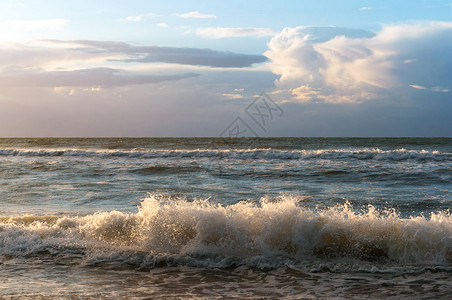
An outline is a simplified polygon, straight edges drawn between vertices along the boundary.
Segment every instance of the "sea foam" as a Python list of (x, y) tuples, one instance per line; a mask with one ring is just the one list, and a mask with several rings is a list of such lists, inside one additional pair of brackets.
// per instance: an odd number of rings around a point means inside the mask
[(124, 151), (100, 149), (102, 150), (84, 149), (46, 149), (0, 149), (0, 156), (48, 156), (89, 157), (112, 158), (122, 157), (129, 158), (151, 159), (156, 158), (208, 158), (233, 159), (296, 160), (325, 159), (330, 160), (352, 159), (363, 160), (398, 161), (410, 160), (421, 161), (448, 161), (452, 160), (452, 153), (435, 151), (398, 149), (390, 150), (384, 150), (376, 148), (350, 149), (331, 149), (309, 150), (289, 150), (267, 149), (207, 149), (186, 150), (182, 149), (168, 150), (122, 150)]
[(143, 200), (136, 213), (125, 213), (117, 211), (101, 212), (85, 216), (32, 216), (0, 217), (0, 254), (10, 256), (23, 256), (44, 253), (55, 255), (77, 254), (87, 260), (121, 261), (145, 267), (153, 267), (185, 264), (199, 266), (226, 267), (232, 265), (244, 265), (262, 267), (277, 267), (282, 264), (321, 259), (352, 259), (360, 261), (376, 261), (389, 263), (422, 265), (427, 264), (450, 266), (452, 262), (452, 217), (449, 211), (435, 212), (428, 216), (401, 218), (395, 210), (379, 211), (371, 206), (364, 210), (356, 210), (348, 204), (325, 209), (309, 209), (302, 206), (293, 197), (281, 196), (278, 201), (262, 199), (257, 203), (243, 202), (226, 206), (205, 200), (189, 201), (163, 198), (156, 195), (151, 195)]

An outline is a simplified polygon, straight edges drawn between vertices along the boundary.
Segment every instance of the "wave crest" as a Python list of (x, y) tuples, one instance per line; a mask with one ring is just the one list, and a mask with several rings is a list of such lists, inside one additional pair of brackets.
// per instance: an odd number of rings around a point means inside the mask
[(151, 150), (147, 151), (141, 150), (120, 151), (114, 150), (97, 150), (75, 149), (0, 149), (0, 156), (46, 156), (93, 157), (112, 158), (119, 157), (149, 159), (158, 158), (204, 158), (237, 159), (260, 159), (269, 160), (273, 159), (288, 160), (299, 160), (320, 159), (337, 160), (346, 159), (394, 161), (412, 160), (419, 161), (448, 161), (452, 160), (452, 153), (441, 152), (437, 151), (399, 149), (389, 150), (373, 149), (368, 148), (364, 149), (334, 149), (312, 150), (287, 150), (265, 149), (246, 149), (224, 150), (205, 150), (201, 149), (193, 150)]
[(379, 211), (370, 205), (366, 211), (356, 211), (348, 204), (325, 209), (312, 210), (300, 206), (296, 200), (288, 196), (280, 197), (279, 202), (262, 199), (259, 203), (241, 202), (233, 205), (225, 206), (204, 200), (190, 202), (182, 200), (162, 199), (156, 195), (152, 195), (142, 201), (137, 213), (100, 212), (82, 217), (30, 216), (0, 218), (0, 254), (19, 256), (46, 251), (50, 253), (64, 253), (75, 249), (88, 259), (118, 259), (146, 267), (176, 264), (187, 264), (207, 266), (223, 266), (245, 264), (271, 265), (288, 260), (294, 263), (306, 260), (330, 258), (340, 259), (377, 260), (383, 262), (450, 265), (452, 261), (452, 217), (450, 212), (436, 212), (427, 217), (420, 216), (402, 219), (395, 210)]

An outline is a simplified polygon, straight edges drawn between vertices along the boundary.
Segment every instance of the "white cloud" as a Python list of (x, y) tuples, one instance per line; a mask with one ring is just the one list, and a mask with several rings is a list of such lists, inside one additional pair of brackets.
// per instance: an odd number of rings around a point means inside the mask
[(85, 67), (90, 68), (94, 66), (106, 66), (108, 61), (112, 59), (119, 59), (128, 57), (127, 55), (119, 53), (114, 53), (87, 51), (82, 51), (80, 45), (74, 42), (68, 42), (53, 40), (42, 40), (40, 41), (33, 41), (21, 43), (0, 43), (0, 75), (3, 74), (13, 75), (17, 73), (26, 73), (46, 71), (64, 70), (68, 70)]
[(145, 13), (147, 14), (143, 14), (134, 16), (130, 16), (122, 18), (117, 19), (116, 21), (123, 22), (140, 22), (144, 20), (146, 18), (156, 17), (157, 15), (153, 13)]
[(429, 89), (423, 86), (417, 85), (408, 85), (411, 87), (415, 89), (422, 90), (427, 90)]
[(71, 88), (67, 87), (54, 87), (53, 89), (56, 94), (64, 96), (71, 96), (75, 95), (75, 90)]
[(406, 64), (412, 63), (416, 61), (416, 59), (407, 59), (402, 62)]
[(163, 22), (156, 24), (156, 26), (164, 28), (168, 27), (168, 24), (167, 24)]
[[(275, 35), (268, 44), (269, 50), (264, 54), (271, 60), (270, 67), (273, 73), (281, 76), (275, 83), (279, 90), (284, 91), (283, 95), (295, 102), (323, 101), (328, 102), (361, 102), (385, 96), (391, 91), (409, 86), (420, 90), (425, 86), (436, 86), (425, 90), (445, 92), (449, 90), (447, 82), (452, 76), (451, 64), (452, 58), (444, 53), (452, 53), (452, 43), (450, 39), (452, 32), (452, 22), (425, 22), (419, 23), (385, 26), (381, 31), (374, 34), (358, 30), (332, 27), (303, 27), (287, 28)], [(419, 82), (419, 85), (412, 85), (411, 82)]]
[(288, 90), (293, 95), (293, 99), (299, 100), (299, 102), (308, 102), (312, 99), (318, 97), (321, 93), (316, 89), (311, 88), (309, 85), (303, 85), (293, 89)]
[(243, 98), (243, 95), (239, 94), (231, 94), (225, 93), (227, 94), (223, 94), (221, 95), (229, 99), (239, 99)]
[(77, 94), (78, 95), (82, 93), (98, 93), (103, 91), (102, 87), (101, 86), (97, 86), (85, 88), (77, 87), (59, 86), (53, 88), (54, 93), (59, 95), (62, 96), (73, 96)]
[(203, 14), (198, 11), (190, 11), (192, 12), (181, 14), (174, 14), (175, 16), (183, 18), (199, 18), (203, 19), (212, 18), (216, 18), (216, 15), (214, 14)]
[(85, 91), (94, 92), (98, 92), (102, 91), (102, 87), (100, 86), (96, 86), (94, 87), (86, 88), (82, 89)]
[(248, 37), (252, 36), (257, 37), (271, 36), (275, 34), (273, 30), (269, 28), (244, 27), (231, 28), (221, 27), (214, 28), (210, 27), (208, 28), (200, 28), (195, 32), (199, 35), (212, 38), (218, 38), (241, 37)]
[(418, 85), (408, 85), (411, 87), (415, 89), (422, 90), (430, 91), (435, 92), (442, 92), (446, 93), (450, 91), (450, 89), (445, 87), (437, 86), (435, 86), (431, 88), (426, 87)]
[(142, 21), (142, 16), (127, 16), (129, 17), (121, 18), (117, 19), (117, 21), (130, 22), (138, 22)]
[(375, 8), (371, 7), (361, 7), (360, 10), (365, 11), (369, 10), (373, 10)]

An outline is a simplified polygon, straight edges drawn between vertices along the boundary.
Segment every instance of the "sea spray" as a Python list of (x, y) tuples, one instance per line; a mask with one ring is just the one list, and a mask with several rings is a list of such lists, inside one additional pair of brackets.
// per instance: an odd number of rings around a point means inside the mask
[(394, 210), (378, 210), (371, 206), (364, 210), (353, 208), (349, 203), (328, 208), (308, 209), (294, 197), (282, 196), (273, 201), (263, 198), (258, 202), (244, 201), (231, 205), (223, 205), (206, 200), (189, 201), (178, 199), (163, 199), (157, 195), (151, 195), (142, 201), (136, 214), (116, 211), (100, 212), (81, 217), (33, 216), (1, 217), (0, 222), (0, 254), (14, 256), (36, 255), (46, 253), (57, 255), (75, 253), (93, 261), (97, 259), (136, 264), (145, 267), (182, 264), (226, 267), (230, 264), (253, 266), (271, 265), (277, 267), (274, 263), (294, 264), (311, 260), (350, 259), (388, 263), (420, 265), (428, 264), (450, 266), (452, 243), (452, 217), (449, 211), (434, 212), (429, 216), (403, 218)]

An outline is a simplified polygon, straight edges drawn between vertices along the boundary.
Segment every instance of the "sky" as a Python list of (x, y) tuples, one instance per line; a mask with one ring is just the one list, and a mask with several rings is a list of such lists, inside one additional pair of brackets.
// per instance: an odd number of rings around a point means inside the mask
[(276, 1), (140, 1), (2, 0), (0, 4), (0, 137), (100, 137), (123, 136), (140, 137), (195, 136), (227, 137), (232, 136), (325, 136), (372, 137), (377, 136), (452, 137), (452, 0), (410, 1), (363, 0), (325, 1), (284, 0)]

